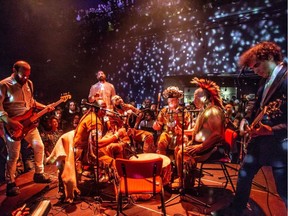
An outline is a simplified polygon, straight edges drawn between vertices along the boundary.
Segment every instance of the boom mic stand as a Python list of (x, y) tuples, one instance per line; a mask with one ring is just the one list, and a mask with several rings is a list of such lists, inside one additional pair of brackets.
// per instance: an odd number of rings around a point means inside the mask
[[(185, 169), (184, 168), (184, 129), (185, 131), (184, 124), (184, 119), (185, 121), (184, 115), (186, 111), (183, 109), (181, 110), (182, 114), (182, 130), (181, 134), (182, 138), (181, 147), (182, 148), (181, 151), (182, 159), (181, 157), (182, 172), (181, 185), (178, 190), (178, 194), (175, 196), (169, 199), (164, 203), (165, 205), (170, 202), (174, 200), (179, 197), (180, 197), (179, 203), (183, 198), (187, 198), (187, 199), (195, 202), (200, 205), (210, 208), (211, 207), (210, 205), (199, 200), (186, 193), (186, 190), (184, 182)], [(162, 209), (162, 205), (157, 207), (159, 208), (157, 209)]]

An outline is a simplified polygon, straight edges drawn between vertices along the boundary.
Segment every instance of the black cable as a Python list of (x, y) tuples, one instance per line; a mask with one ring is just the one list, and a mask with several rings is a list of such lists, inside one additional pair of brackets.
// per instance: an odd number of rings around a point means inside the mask
[(267, 190), (268, 189), (266, 198), (266, 202), (270, 215), (271, 216), (272, 216), (272, 213), (269, 202), (269, 194), (270, 194), (269, 190), (269, 186), (267, 178), (262, 167), (260, 169), (264, 177), (264, 178), (266, 185)]

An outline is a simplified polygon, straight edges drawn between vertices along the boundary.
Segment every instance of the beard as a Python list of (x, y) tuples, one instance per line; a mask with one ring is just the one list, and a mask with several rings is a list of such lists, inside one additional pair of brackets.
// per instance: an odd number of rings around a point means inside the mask
[(97, 79), (100, 81), (105, 81), (105, 77), (103, 76), (101, 76)]
[(27, 79), (25, 78), (21, 78), (17, 75), (16, 74), (15, 79), (17, 82), (18, 83), (23, 86), (27, 81)]

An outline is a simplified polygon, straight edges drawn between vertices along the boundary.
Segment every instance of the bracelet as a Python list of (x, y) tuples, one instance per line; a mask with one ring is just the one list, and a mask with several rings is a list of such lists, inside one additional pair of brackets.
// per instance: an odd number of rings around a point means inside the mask
[(118, 141), (119, 139), (119, 133), (117, 131), (114, 135), (117, 139)]

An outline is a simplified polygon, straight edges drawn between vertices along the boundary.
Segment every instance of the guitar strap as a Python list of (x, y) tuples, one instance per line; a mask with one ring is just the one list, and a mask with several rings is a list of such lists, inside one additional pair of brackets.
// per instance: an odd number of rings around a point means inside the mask
[(29, 79), (28, 81), (28, 85), (32, 94), (32, 97), (34, 92), (33, 91), (32, 83)]
[[(32, 82), (29, 80), (27, 82), (32, 95), (32, 97), (34, 97), (33, 94), (34, 95)], [(34, 104), (32, 108), (34, 112), (36, 109), (36, 102), (34, 98)]]

